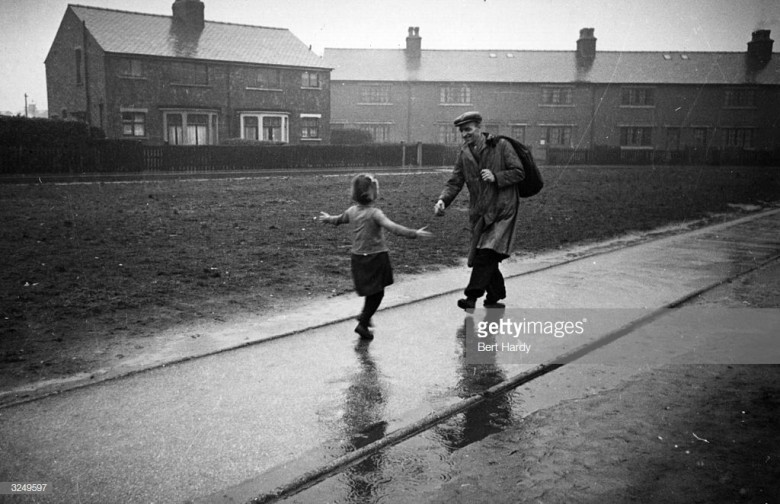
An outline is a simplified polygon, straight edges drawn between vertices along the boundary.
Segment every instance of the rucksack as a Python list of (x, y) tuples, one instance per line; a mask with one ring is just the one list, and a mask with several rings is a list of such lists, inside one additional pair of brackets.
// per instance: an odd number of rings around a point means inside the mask
[(518, 193), (520, 197), (527, 198), (535, 195), (539, 193), (544, 185), (540, 170), (534, 160), (531, 152), (529, 148), (514, 138), (502, 135), (496, 135), (492, 137), (497, 144), (499, 139), (504, 139), (512, 145), (518, 156), (523, 166), (525, 177), (523, 181), (518, 185)]

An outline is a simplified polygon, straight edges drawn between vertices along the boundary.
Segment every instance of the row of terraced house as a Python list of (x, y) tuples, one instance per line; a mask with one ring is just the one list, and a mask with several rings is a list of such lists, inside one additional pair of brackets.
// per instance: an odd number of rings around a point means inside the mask
[(369, 130), (375, 142), (456, 144), (460, 140), (451, 120), (466, 110), (481, 110), (487, 131), (511, 135), (530, 145), (542, 160), (548, 148), (590, 149), (605, 146), (629, 151), (728, 148), (774, 150), (780, 148), (780, 64), (768, 30), (753, 31), (745, 52), (635, 52), (597, 51), (594, 28), (583, 28), (570, 51), (486, 50), (425, 50), (419, 28), (410, 26), (403, 49), (325, 49), (322, 58), (286, 29), (206, 21), (201, 0), (174, 0), (171, 17), (69, 4), (45, 62), (50, 115), (80, 120), (103, 129), (109, 138), (135, 139), (150, 144), (188, 145), (219, 144), (231, 138), (297, 144), (329, 142), (332, 129)]

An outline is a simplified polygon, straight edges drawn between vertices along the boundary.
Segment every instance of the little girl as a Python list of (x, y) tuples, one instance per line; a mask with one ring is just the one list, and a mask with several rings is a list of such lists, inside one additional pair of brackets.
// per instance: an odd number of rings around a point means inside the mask
[(383, 228), (402, 236), (412, 238), (433, 236), (424, 228), (414, 230), (398, 224), (389, 219), (380, 209), (373, 205), (378, 196), (379, 184), (375, 177), (365, 174), (359, 174), (352, 179), (352, 198), (355, 204), (338, 216), (333, 216), (321, 211), (320, 221), (336, 225), (351, 223), (353, 232), (353, 246), (351, 250), (351, 269), (357, 295), (365, 297), (364, 307), (358, 319), (358, 324), (354, 331), (364, 339), (374, 339), (370, 329), (372, 317), (377, 310), (384, 296), (384, 288), (393, 283), (392, 269), (384, 236)]

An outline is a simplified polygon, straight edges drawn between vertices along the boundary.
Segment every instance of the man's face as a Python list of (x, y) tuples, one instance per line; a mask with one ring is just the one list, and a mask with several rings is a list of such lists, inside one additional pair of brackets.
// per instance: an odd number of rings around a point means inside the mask
[(481, 134), (481, 129), (480, 125), (474, 122), (470, 122), (460, 126), (459, 130), (463, 139), (467, 144), (472, 145), (476, 143), (478, 138)]

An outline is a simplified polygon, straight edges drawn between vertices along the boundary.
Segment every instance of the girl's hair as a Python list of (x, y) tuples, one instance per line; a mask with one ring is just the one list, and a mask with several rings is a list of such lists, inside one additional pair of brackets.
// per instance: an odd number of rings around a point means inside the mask
[(352, 179), (352, 199), (359, 204), (367, 205), (374, 201), (378, 195), (379, 184), (376, 178), (367, 174), (359, 174)]

